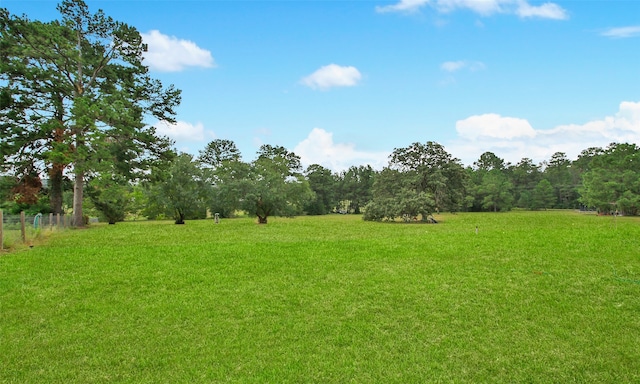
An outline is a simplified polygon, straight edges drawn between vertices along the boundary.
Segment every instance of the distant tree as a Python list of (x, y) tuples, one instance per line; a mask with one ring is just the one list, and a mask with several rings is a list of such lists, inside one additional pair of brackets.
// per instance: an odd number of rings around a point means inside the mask
[(408, 147), (395, 149), (390, 156), (389, 166), (382, 170), (376, 177), (373, 190), (373, 200), (366, 206), (364, 220), (392, 220), (398, 217), (408, 220), (413, 220), (419, 217), (426, 222), (431, 213), (439, 209), (457, 210), (464, 204), (465, 188), (467, 174), (458, 159), (451, 157), (440, 144), (429, 142), (425, 144), (415, 143)]
[(29, 172), (26, 168), (23, 173), (17, 176), (2, 176), (0, 180), (0, 194), (2, 199), (0, 201), (0, 208), (11, 214), (17, 214), (22, 211), (32, 214), (50, 212), (46, 203), (46, 196), (42, 195), (43, 188), (43, 184), (37, 172), (33, 169)]
[(481, 186), (479, 186), (478, 193), (481, 199), (482, 207), (486, 210), (491, 210), (495, 212), (500, 211), (506, 211), (511, 209), (513, 202), (512, 184), (504, 174), (497, 170), (492, 170), (484, 175)]
[(510, 165), (506, 163), (492, 152), (485, 152), (480, 157), (478, 161), (474, 162), (473, 168), (469, 169), (471, 183), (467, 190), (468, 197), (467, 204), (474, 210), (484, 210), (499, 211), (511, 209), (514, 200), (513, 193), (513, 186), (509, 179), (509, 173)]
[(260, 147), (257, 153), (258, 157), (254, 163), (264, 166), (285, 176), (297, 176), (301, 174), (302, 170), (302, 166), (300, 161), (300, 157), (293, 152), (289, 151), (283, 146), (274, 146), (266, 144)]
[(544, 209), (551, 208), (557, 202), (556, 197), (554, 189), (551, 183), (547, 179), (543, 179), (538, 182), (535, 189), (533, 193), (531, 209)]
[(136, 220), (144, 216), (144, 212), (149, 203), (148, 197), (145, 193), (144, 186), (140, 183), (139, 183), (132, 186), (130, 196), (129, 207), (128, 212), (132, 215), (134, 220)]
[(417, 220), (419, 216), (422, 221), (426, 221), (429, 215), (433, 213), (435, 209), (435, 203), (432, 196), (428, 192), (415, 190), (415, 181), (409, 174), (393, 169), (386, 167), (376, 177), (374, 185), (374, 195), (372, 201), (366, 205), (363, 219), (371, 221), (392, 221), (399, 217), (406, 221)]
[(223, 166), (226, 162), (239, 161), (241, 160), (241, 155), (234, 142), (230, 140), (222, 139), (216, 139), (207, 144), (206, 148), (200, 151), (198, 159), (203, 166), (215, 169)]
[(532, 208), (533, 204), (532, 198), (533, 192), (541, 178), (542, 174), (540, 170), (540, 166), (534, 164), (530, 158), (523, 158), (514, 166), (510, 166), (509, 170), (510, 180), (513, 186), (514, 196), (514, 201), (516, 206), (529, 209)]
[(417, 193), (413, 190), (403, 189), (394, 197), (382, 197), (373, 199), (366, 207), (363, 219), (370, 221), (393, 221), (399, 217), (408, 222), (416, 220), (420, 217), (423, 222), (427, 221), (429, 216), (433, 211), (434, 201), (426, 192)]
[(455, 211), (460, 210), (465, 202), (465, 187), (467, 175), (459, 159), (452, 157), (440, 144), (433, 142), (427, 142), (426, 144), (414, 143), (408, 147), (395, 149), (390, 156), (389, 167), (400, 171), (412, 180), (412, 185), (417, 193), (425, 192), (431, 196), (437, 209)]
[(162, 176), (162, 180), (148, 190), (149, 204), (157, 207), (168, 216), (173, 218), (176, 224), (184, 224), (186, 219), (194, 219), (206, 217), (207, 202), (211, 195), (211, 186), (205, 179), (204, 175), (198, 163), (194, 161), (191, 155), (182, 153), (173, 161), (169, 170)]
[(206, 173), (207, 179), (212, 184), (212, 197), (209, 203), (209, 208), (212, 213), (217, 213), (222, 217), (233, 217), (236, 211), (242, 210), (242, 203), (244, 198), (254, 187), (255, 182), (251, 164), (243, 162), (239, 160), (232, 159), (223, 161), (218, 167)]
[(572, 168), (578, 170), (579, 174), (582, 175), (591, 169), (591, 164), (592, 160), (604, 154), (604, 149), (599, 147), (591, 147), (581, 151), (576, 160), (572, 161)]
[(572, 162), (566, 156), (565, 152), (555, 152), (549, 161), (545, 163), (544, 176), (550, 183), (554, 191), (554, 200), (552, 207), (561, 208), (576, 208), (578, 204), (577, 202), (578, 196), (577, 190), (580, 180), (576, 177), (578, 176), (572, 169)]
[(394, 221), (397, 217), (401, 216), (399, 207), (395, 198), (389, 197), (380, 197), (372, 200), (366, 205), (363, 219), (369, 221)]
[(385, 167), (376, 175), (372, 190), (373, 195), (371, 201), (365, 205), (363, 219), (369, 221), (393, 221), (398, 217), (402, 216), (399, 200), (397, 196), (400, 190), (408, 187), (408, 183), (402, 172), (398, 170)]
[(476, 162), (474, 162), (474, 169), (485, 172), (496, 170), (502, 171), (511, 166), (492, 152), (484, 152)]
[(339, 200), (348, 202), (347, 210), (357, 214), (361, 214), (361, 208), (365, 206), (372, 198), (372, 189), (376, 173), (374, 169), (369, 165), (363, 166), (351, 166), (347, 170), (342, 172), (338, 177), (339, 189), (338, 187)]
[(306, 214), (315, 215), (322, 215), (330, 212), (338, 205), (337, 196), (337, 182), (336, 177), (331, 170), (320, 165), (316, 164), (311, 164), (306, 170), (306, 175), (309, 185), (315, 196), (305, 207)]
[(308, 183), (300, 171), (302, 167), (298, 156), (282, 147), (276, 147), (269, 145), (264, 145), (259, 149), (257, 159), (252, 163), (249, 173), (250, 183), (244, 183), (243, 194), (240, 200), (240, 207), (249, 214), (257, 217), (260, 224), (267, 224), (269, 216), (294, 216), (302, 213), (305, 204), (312, 199), (313, 195)]
[(640, 209), (640, 148), (635, 144), (622, 144), (612, 143), (603, 151), (592, 157), (588, 169), (583, 175), (583, 186), (580, 191), (581, 195), (580, 201), (587, 206), (596, 208), (602, 212), (610, 212), (616, 210), (631, 215), (637, 215)]
[(107, 221), (110, 225), (124, 220), (131, 201), (131, 187), (125, 177), (118, 174), (103, 174), (90, 180), (87, 187), (87, 194), (94, 206)]
[(249, 177), (250, 165), (241, 161), (241, 154), (233, 141), (224, 139), (216, 139), (207, 144), (204, 150), (199, 153), (198, 160), (204, 169), (205, 178), (212, 186), (212, 197), (209, 202), (209, 208), (212, 213), (216, 213), (223, 217), (232, 217), (239, 208), (239, 202), (241, 198), (242, 192), (247, 188), (242, 186), (249, 182)]

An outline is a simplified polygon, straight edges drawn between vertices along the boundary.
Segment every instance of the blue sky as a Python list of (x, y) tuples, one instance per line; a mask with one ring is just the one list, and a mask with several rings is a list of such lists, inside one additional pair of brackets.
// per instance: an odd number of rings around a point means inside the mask
[[(107, 15), (136, 27), (150, 47), (146, 61), (155, 77), (182, 90), (183, 97), (175, 125), (149, 121), (175, 140), (177, 149), (195, 154), (214, 138), (234, 140), (247, 162), (253, 159), (260, 144), (282, 145), (300, 155), (305, 166), (316, 162), (338, 172), (352, 165), (370, 164), (379, 169), (386, 165), (391, 150), (418, 142), (435, 141), (468, 166), (487, 150), (514, 164), (526, 156), (538, 164), (560, 150), (573, 160), (585, 148), (617, 142), (640, 142), (640, 1), (428, 0), (357, 1), (268, 1), (199, 1), (87, 0), (90, 10), (103, 9)], [(0, 0), (0, 7), (44, 21), (58, 17), (54, 0)]]

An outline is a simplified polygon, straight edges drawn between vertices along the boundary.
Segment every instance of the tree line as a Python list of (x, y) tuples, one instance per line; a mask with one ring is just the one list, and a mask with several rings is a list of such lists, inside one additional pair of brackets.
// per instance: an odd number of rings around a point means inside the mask
[(640, 204), (639, 148), (636, 144), (614, 143), (605, 148), (587, 148), (573, 161), (560, 151), (538, 165), (527, 157), (512, 165), (488, 151), (470, 166), (465, 166), (436, 142), (417, 143), (394, 149), (385, 168), (376, 171), (370, 166), (355, 166), (337, 173), (316, 163), (303, 170), (299, 156), (281, 146), (262, 145), (253, 161), (244, 161), (233, 141), (221, 139), (212, 141), (196, 156), (175, 153), (171, 139), (158, 135), (148, 119), (173, 122), (181, 93), (173, 85), (166, 87), (150, 76), (142, 58), (146, 48), (137, 29), (108, 17), (100, 10), (92, 14), (83, 0), (63, 0), (58, 7), (61, 19), (45, 23), (0, 10), (0, 148), (1, 154), (0, 201), (4, 210), (60, 213), (72, 210), (74, 226), (86, 223), (86, 213), (99, 214), (112, 224), (127, 217), (172, 218), (178, 223), (215, 213), (229, 218), (243, 211), (265, 224), (270, 216), (317, 215), (331, 213), (364, 213), (365, 220), (428, 220), (435, 211), (504, 211), (513, 209), (579, 208), (636, 215)]
[[(178, 224), (190, 219), (201, 219), (214, 214), (227, 218), (244, 213), (255, 217), (259, 223), (267, 224), (269, 216), (322, 215), (331, 213), (362, 214), (365, 220), (384, 221), (431, 221), (434, 213), (448, 211), (506, 211), (516, 208), (532, 210), (553, 209), (593, 209), (603, 213), (637, 215), (640, 207), (640, 147), (634, 144), (612, 144), (605, 148), (588, 148), (574, 160), (569, 160), (564, 153), (557, 152), (547, 161), (535, 165), (528, 157), (515, 164), (508, 163), (491, 152), (485, 152), (471, 165), (466, 167), (436, 142), (414, 143), (407, 147), (395, 149), (389, 157), (389, 164), (381, 170), (375, 170), (370, 166), (353, 166), (344, 171), (335, 172), (316, 163), (303, 169), (299, 156), (281, 146), (262, 145), (253, 161), (245, 162), (232, 140), (217, 139), (212, 141), (196, 157), (189, 154), (174, 154), (171, 159), (156, 165), (144, 179), (128, 180), (124, 174), (114, 173), (107, 178), (98, 172), (87, 180), (88, 199), (84, 208), (99, 214), (111, 223), (124, 220), (127, 216), (153, 219), (172, 218)], [(41, 212), (54, 211), (47, 196), (50, 191), (36, 177), (26, 178), (4, 175), (1, 184), (5, 210), (36, 209)], [(73, 192), (71, 180), (67, 180), (67, 200), (71, 205)]]

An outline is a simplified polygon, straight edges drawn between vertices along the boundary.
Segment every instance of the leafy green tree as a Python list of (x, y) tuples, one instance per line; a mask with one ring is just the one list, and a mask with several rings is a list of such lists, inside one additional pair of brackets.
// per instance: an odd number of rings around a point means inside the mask
[(422, 221), (427, 221), (430, 214), (439, 209), (457, 210), (464, 204), (465, 188), (467, 174), (458, 159), (451, 157), (440, 144), (429, 142), (425, 145), (415, 142), (410, 147), (395, 149), (390, 156), (389, 166), (384, 169), (377, 175), (373, 190), (373, 199), (366, 207), (364, 220), (393, 220), (398, 217), (402, 217), (405, 221), (414, 220), (421, 216)]
[(305, 211), (311, 215), (321, 215), (329, 213), (338, 205), (337, 197), (337, 182), (336, 177), (331, 170), (317, 164), (311, 164), (306, 170), (306, 177), (310, 187), (316, 196), (305, 206)]
[(539, 181), (534, 190), (533, 195), (531, 209), (544, 209), (551, 208), (556, 202), (556, 195), (553, 186), (547, 179), (543, 179)]
[(363, 219), (369, 221), (394, 221), (399, 215), (400, 210), (398, 207), (397, 200), (392, 197), (380, 197), (374, 199), (367, 204), (364, 211)]
[(240, 201), (240, 207), (249, 214), (257, 216), (259, 224), (267, 224), (269, 216), (293, 216), (303, 212), (303, 207), (314, 197), (307, 181), (300, 171), (302, 168), (299, 157), (292, 152), (287, 151), (284, 147), (275, 147), (268, 145), (263, 145), (258, 152), (258, 157), (251, 165), (249, 176), (250, 183), (240, 181), (244, 188), (240, 188), (242, 193)]
[(539, 181), (541, 180), (542, 174), (540, 170), (540, 166), (534, 164), (530, 158), (523, 158), (516, 165), (510, 167), (510, 180), (513, 186), (515, 206), (529, 209), (533, 207), (533, 193)]
[(365, 207), (363, 219), (371, 221), (393, 221), (398, 217), (402, 218), (405, 222), (417, 221), (419, 217), (422, 221), (427, 221), (429, 216), (435, 211), (435, 203), (432, 196), (426, 192), (419, 192), (411, 186), (411, 181), (405, 177), (403, 173), (389, 168), (385, 168), (377, 175), (376, 180), (374, 198)]
[(347, 207), (347, 211), (352, 211), (356, 214), (361, 214), (361, 209), (372, 199), (372, 190), (376, 173), (370, 165), (363, 166), (352, 166), (338, 176), (338, 200), (348, 202)]
[(511, 165), (504, 162), (504, 160), (500, 158), (492, 152), (484, 152), (476, 162), (474, 162), (474, 168), (481, 171), (488, 172), (494, 170), (504, 171), (506, 169)]
[(622, 144), (612, 143), (603, 151), (592, 157), (589, 166), (589, 170), (583, 174), (583, 186), (581, 190), (581, 202), (587, 206), (596, 208), (602, 212), (609, 212), (617, 210), (630, 215), (636, 215), (640, 209), (640, 148), (635, 144), (626, 143)]
[(222, 139), (216, 139), (207, 144), (204, 150), (200, 150), (198, 160), (202, 165), (213, 169), (216, 169), (222, 166), (226, 163), (236, 161), (236, 162), (241, 160), (241, 155), (234, 142), (230, 140)]
[(300, 157), (293, 152), (288, 151), (284, 146), (274, 146), (266, 144), (260, 147), (257, 153), (258, 157), (254, 163), (254, 164), (266, 167), (284, 176), (300, 176), (302, 171), (302, 166), (300, 161)]
[(398, 170), (411, 179), (412, 188), (418, 193), (425, 192), (433, 199), (436, 209), (441, 210), (459, 211), (465, 203), (465, 188), (467, 175), (459, 159), (452, 157), (440, 144), (430, 141), (425, 144), (415, 143), (405, 148), (395, 149), (390, 156), (389, 168)]
[(591, 169), (591, 164), (592, 160), (604, 154), (604, 149), (597, 147), (591, 147), (581, 151), (576, 160), (572, 161), (572, 168), (577, 170), (580, 176), (581, 176), (585, 173)]
[(68, 101), (65, 95), (73, 93), (62, 73), (54, 67), (41, 64), (47, 57), (47, 53), (38, 49), (44, 39), (49, 39), (57, 43), (65, 38), (60, 36), (63, 32), (63, 28), (55, 23), (45, 24), (11, 16), (7, 10), (0, 8), (0, 52), (2, 52), (0, 63), (0, 151), (2, 155), (2, 167), (18, 175), (35, 166), (48, 173), (51, 210), (55, 213), (62, 213), (63, 170), (71, 161), (67, 154), (73, 150), (64, 139), (64, 122)]
[(484, 152), (469, 171), (471, 182), (467, 190), (468, 196), (468, 205), (473, 210), (510, 210), (513, 203), (513, 187), (509, 179), (509, 169), (510, 165), (506, 163), (492, 152)]
[(513, 201), (512, 185), (506, 175), (497, 170), (492, 170), (484, 175), (482, 179), (482, 184), (479, 186), (478, 193), (481, 200), (482, 208), (486, 210), (491, 210), (495, 212), (500, 211), (506, 211), (511, 209)]
[(88, 181), (87, 194), (94, 206), (108, 222), (110, 224), (114, 224), (125, 219), (131, 200), (131, 187), (124, 176), (117, 174), (102, 174)]
[(129, 167), (142, 173), (150, 167), (149, 163), (169, 149), (168, 140), (157, 137), (154, 128), (142, 123), (146, 115), (173, 122), (174, 108), (180, 101), (179, 92), (172, 87), (164, 89), (160, 82), (149, 77), (147, 68), (142, 64), (142, 55), (146, 48), (137, 30), (104, 15), (101, 10), (92, 15), (83, 0), (64, 0), (58, 7), (62, 20), (48, 23), (33, 22), (24, 17), (11, 16), (4, 10), (0, 13), (3, 83), (1, 94), (2, 122), (8, 129), (3, 129), (4, 155), (14, 166), (35, 159), (44, 163), (52, 180), (52, 204), (58, 204), (59, 188), (62, 172), (66, 168), (73, 171), (74, 189), (73, 213), (75, 225), (82, 225), (82, 207), (85, 179), (99, 170), (97, 165), (115, 141), (120, 143), (121, 157), (128, 160)]
[(550, 183), (554, 190), (554, 200), (553, 207), (560, 208), (576, 208), (578, 204), (577, 202), (578, 196), (577, 189), (579, 184), (579, 180), (572, 168), (572, 162), (567, 158), (565, 153), (561, 152), (554, 153), (544, 169), (544, 176)]
[(198, 159), (205, 170), (205, 177), (212, 186), (212, 195), (209, 208), (212, 213), (216, 213), (223, 217), (232, 217), (236, 210), (240, 209), (239, 202), (244, 191), (248, 189), (250, 165), (241, 161), (241, 155), (234, 142), (230, 140), (222, 139), (216, 139), (207, 144), (204, 150), (200, 151)]
[(129, 208), (128, 212), (132, 215), (133, 219), (136, 220), (142, 217), (146, 207), (147, 207), (149, 202), (142, 183), (138, 183), (134, 185), (133, 184), (130, 195)]
[(248, 194), (254, 187), (255, 180), (253, 180), (252, 165), (238, 160), (227, 160), (222, 162), (220, 166), (208, 173), (208, 179), (212, 185), (212, 198), (209, 206), (212, 213), (217, 213), (222, 217), (233, 217), (236, 211), (243, 209), (241, 205), (244, 196)]
[(163, 180), (150, 188), (148, 192), (149, 201), (150, 205), (157, 207), (166, 215), (173, 218), (176, 224), (184, 224), (186, 219), (194, 219), (205, 218), (208, 200), (211, 195), (211, 186), (206, 180), (203, 172), (199, 164), (193, 160), (192, 156), (188, 154), (182, 153), (176, 157), (167, 173), (162, 176), (160, 176)]
[(407, 183), (403, 173), (396, 169), (385, 167), (376, 175), (372, 190), (373, 197), (369, 203), (364, 207), (364, 212), (363, 219), (369, 221), (393, 221), (398, 217), (402, 216), (400, 205), (397, 198), (398, 191), (407, 187)]
[(424, 222), (435, 209), (435, 203), (431, 195), (425, 191), (416, 191), (414, 184), (414, 180), (405, 173), (386, 167), (376, 177), (374, 185), (374, 197), (370, 203), (366, 205), (363, 219), (371, 221), (392, 221), (399, 217), (406, 222), (416, 220), (419, 216)]

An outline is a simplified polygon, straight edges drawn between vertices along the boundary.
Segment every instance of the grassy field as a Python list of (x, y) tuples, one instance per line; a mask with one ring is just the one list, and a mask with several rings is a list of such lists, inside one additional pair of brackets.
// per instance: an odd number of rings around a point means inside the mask
[(640, 382), (640, 221), (636, 218), (600, 216), (551, 211), (477, 214), (438, 215), (439, 225), (369, 223), (355, 216), (276, 218), (262, 226), (249, 219), (189, 222), (181, 227), (168, 222), (123, 223), (55, 233), (46, 244), (0, 256), (0, 383), (136, 382), (324, 383), (523, 382)]

